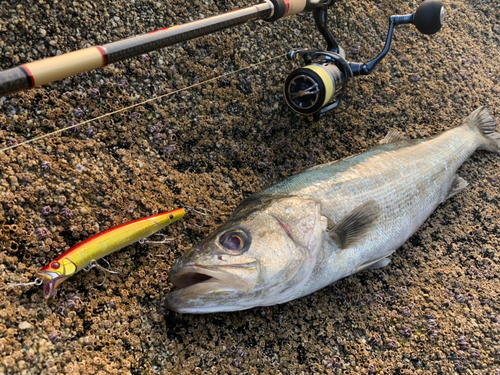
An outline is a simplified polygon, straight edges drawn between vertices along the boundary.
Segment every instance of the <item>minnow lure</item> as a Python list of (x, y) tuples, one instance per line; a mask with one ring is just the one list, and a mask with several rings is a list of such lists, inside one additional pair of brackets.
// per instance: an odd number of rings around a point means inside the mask
[[(49, 298), (56, 293), (56, 288), (65, 280), (79, 271), (89, 266), (95, 268), (97, 260), (151, 235), (166, 226), (180, 219), (185, 215), (187, 208), (186, 207), (140, 219), (114, 227), (93, 236), (79, 243), (55, 259), (46, 266), (37, 272), (36, 276), (40, 278), (44, 285), (44, 297)], [(35, 285), (41, 284), (38, 280)]]

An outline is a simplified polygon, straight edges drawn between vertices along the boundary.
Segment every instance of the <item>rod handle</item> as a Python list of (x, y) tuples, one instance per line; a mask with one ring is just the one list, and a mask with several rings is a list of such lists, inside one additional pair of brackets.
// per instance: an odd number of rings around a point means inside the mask
[(264, 20), (272, 22), (277, 20), (281, 18), (293, 15), (300, 13), (305, 10), (309, 0), (267, 0), (267, 2), (272, 4), (274, 10), (273, 14), (269, 17)]
[(31, 88), (62, 79), (90, 70), (96, 69), (105, 65), (105, 56), (102, 47), (95, 46), (80, 50), (24, 64), (20, 66), (3, 71), (0, 71), (0, 96), (22, 90)]
[(18, 66), (4, 71), (0, 71), (0, 96), (16, 92), (21, 90), (28, 89), (34, 86), (32, 78), (23, 66)]

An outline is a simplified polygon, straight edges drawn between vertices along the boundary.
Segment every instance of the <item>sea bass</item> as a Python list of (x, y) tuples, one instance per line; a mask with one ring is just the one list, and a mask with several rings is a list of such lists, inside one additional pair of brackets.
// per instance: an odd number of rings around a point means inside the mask
[(283, 303), (307, 295), (349, 275), (362, 271), (386, 266), (390, 261), (388, 257), (410, 237), (431, 214), (440, 203), (464, 189), (467, 183), (455, 173), (463, 162), (475, 151), (479, 149), (500, 153), (500, 133), (495, 131), (495, 121), (483, 106), (464, 119), (462, 125), (427, 140), (403, 140), (398, 132), (390, 132), (380, 145), (365, 153), (311, 168), (251, 196), (239, 205), (228, 222), (178, 259), (170, 273), (171, 280), (179, 289), (167, 295), (166, 305), (169, 309), (183, 313), (205, 313), (240, 310)]

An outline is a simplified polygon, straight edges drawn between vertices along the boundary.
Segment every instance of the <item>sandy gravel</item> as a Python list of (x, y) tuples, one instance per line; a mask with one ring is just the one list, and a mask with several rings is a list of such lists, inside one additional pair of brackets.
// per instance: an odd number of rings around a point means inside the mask
[[(200, 316), (171, 313), (161, 308), (161, 299), (172, 287), (167, 272), (177, 257), (225, 221), (243, 198), (308, 167), (361, 152), (377, 144), (391, 127), (413, 138), (430, 136), (452, 127), (481, 104), (487, 106), (498, 121), (500, 114), (500, 2), (496, 0), (472, 1), (446, 0), (447, 22), (438, 35), (421, 36), (412, 25), (397, 28), (391, 52), (371, 76), (358, 78), (353, 107), (313, 123), (292, 113), (283, 102), (282, 85), (291, 69), (300, 65), (282, 57), (291, 48), (325, 48), (309, 13), (272, 23), (254, 22), (32, 90), (0, 98), (0, 149), (77, 124), (76, 128), (0, 153), (0, 285), (33, 280), (36, 271), (65, 250), (97, 232), (128, 221), (186, 205), (213, 211), (203, 228), (197, 227), (201, 219), (191, 214), (163, 231), (174, 240), (166, 246), (137, 244), (107, 258), (112, 269), (121, 271), (99, 286), (103, 275), (95, 271), (79, 273), (62, 284), (56, 297), (45, 301), (39, 287), (0, 290), (0, 374), (269, 374), (500, 374), (500, 265), (498, 245), (500, 218), (500, 156), (478, 151), (458, 172), (471, 185), (462, 193), (445, 202), (394, 256), (389, 267), (352, 276), (302, 299), (280, 305), (241, 312)], [(84, 1), (0, 1), (0, 69), (43, 58), (251, 5), (252, 1), (202, 1), (94, 0)], [(369, 61), (383, 46), (389, 15), (414, 12), (419, 1), (375, 1), (343, 0), (333, 7), (329, 22), (350, 60)], [(145, 101), (230, 72), (234, 74), (149, 102)], [(131, 105), (136, 107), (89, 122), (84, 122)]]

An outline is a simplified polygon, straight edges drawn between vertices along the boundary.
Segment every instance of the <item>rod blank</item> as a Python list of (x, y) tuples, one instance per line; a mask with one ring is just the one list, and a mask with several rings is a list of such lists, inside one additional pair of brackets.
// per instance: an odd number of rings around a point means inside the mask
[[(246, 8), (236, 10), (186, 24), (158, 30), (149, 33), (110, 43), (100, 46), (96, 46), (29, 63), (0, 72), (0, 96), (52, 82), (123, 60), (159, 49), (242, 24), (251, 20), (266, 19), (272, 16), (274, 11), (273, 1), (266, 2)], [(305, 0), (290, 0), (296, 2), (305, 2)]]

